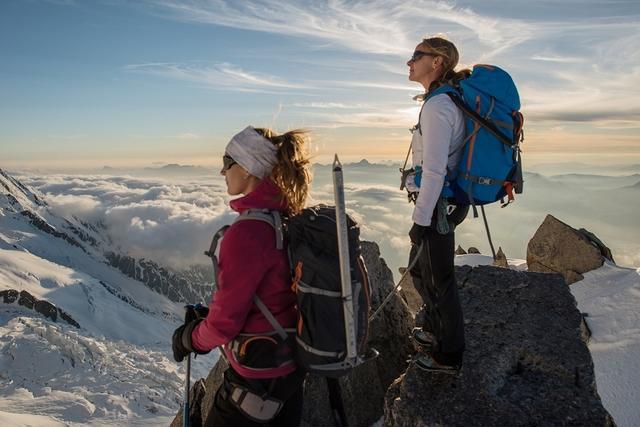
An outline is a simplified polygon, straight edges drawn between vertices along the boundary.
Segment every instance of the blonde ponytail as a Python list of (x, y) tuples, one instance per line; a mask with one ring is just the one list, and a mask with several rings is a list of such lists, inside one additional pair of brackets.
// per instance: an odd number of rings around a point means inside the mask
[(254, 129), (263, 136), (271, 141), (277, 148), (277, 162), (272, 171), (271, 178), (281, 191), (287, 203), (288, 213), (294, 215), (300, 212), (305, 206), (310, 186), (311, 178), (311, 174), (309, 169), (310, 163), (306, 148), (306, 137), (309, 135), (307, 131), (298, 129), (290, 131), (280, 135), (275, 134), (271, 129), (261, 128)]

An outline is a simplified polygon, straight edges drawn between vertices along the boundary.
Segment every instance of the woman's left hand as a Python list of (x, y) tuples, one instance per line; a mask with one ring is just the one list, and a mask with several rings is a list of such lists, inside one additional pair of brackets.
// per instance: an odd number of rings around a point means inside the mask
[(201, 351), (194, 348), (191, 339), (191, 335), (196, 326), (203, 320), (201, 319), (197, 319), (184, 324), (176, 329), (173, 334), (172, 341), (172, 347), (174, 360), (181, 363), (191, 352), (195, 352), (199, 354), (205, 354), (210, 351)]

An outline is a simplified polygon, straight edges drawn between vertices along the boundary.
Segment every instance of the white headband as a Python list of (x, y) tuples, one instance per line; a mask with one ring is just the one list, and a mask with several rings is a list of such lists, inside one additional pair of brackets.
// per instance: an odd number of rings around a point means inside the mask
[(252, 127), (248, 126), (241, 132), (233, 136), (227, 145), (225, 151), (228, 155), (251, 174), (261, 179), (267, 177), (271, 172), (277, 161), (277, 147), (269, 140), (260, 134)]

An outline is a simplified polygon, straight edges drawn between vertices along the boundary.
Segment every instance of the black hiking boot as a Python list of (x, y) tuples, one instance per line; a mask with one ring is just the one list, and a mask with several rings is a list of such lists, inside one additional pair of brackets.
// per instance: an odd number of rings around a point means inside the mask
[(436, 362), (429, 354), (426, 353), (418, 355), (414, 358), (414, 362), (417, 367), (423, 370), (431, 372), (440, 372), (452, 375), (457, 375), (460, 371), (462, 365), (444, 365)]
[(417, 344), (421, 346), (423, 350), (428, 351), (433, 351), (436, 347), (437, 342), (435, 337), (432, 333), (425, 331), (421, 328), (414, 328), (412, 332), (412, 337)]

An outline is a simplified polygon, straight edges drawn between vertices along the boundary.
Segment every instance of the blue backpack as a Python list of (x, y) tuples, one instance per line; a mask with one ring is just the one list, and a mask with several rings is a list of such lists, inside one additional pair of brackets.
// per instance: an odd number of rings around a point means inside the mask
[(472, 205), (476, 217), (475, 206), (489, 204), (500, 200), (503, 207), (515, 199), (512, 193), (520, 194), (523, 190), (523, 183), (519, 144), (522, 140), (523, 115), (519, 112), (520, 106), (519, 96), (512, 78), (504, 70), (492, 65), (475, 65), (469, 77), (440, 87), (427, 96), (425, 103), (433, 96), (446, 93), (465, 115), (465, 142), (460, 149), (464, 150), (456, 170), (448, 170), (442, 194), (445, 198), (454, 199), (457, 205)]

